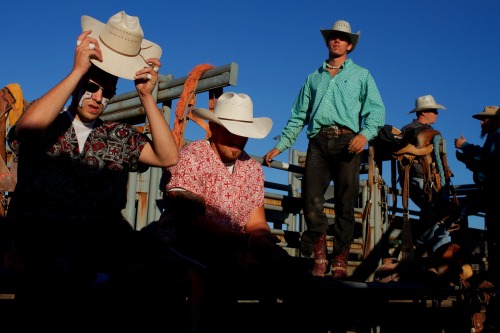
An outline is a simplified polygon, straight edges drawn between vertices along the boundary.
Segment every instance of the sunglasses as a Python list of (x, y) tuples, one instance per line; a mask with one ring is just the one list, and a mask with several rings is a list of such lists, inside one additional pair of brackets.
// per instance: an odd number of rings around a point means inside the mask
[(99, 85), (99, 84), (89, 81), (85, 83), (84, 83), (82, 87), (83, 90), (88, 91), (92, 93), (96, 93), (98, 90), (102, 89), (102, 93), (104, 98), (110, 99), (115, 95), (116, 91), (113, 89), (106, 89)]
[(351, 44), (349, 36), (347, 34), (340, 32), (333, 32), (329, 35), (328, 39), (333, 40), (338, 39), (342, 41), (344, 41)]

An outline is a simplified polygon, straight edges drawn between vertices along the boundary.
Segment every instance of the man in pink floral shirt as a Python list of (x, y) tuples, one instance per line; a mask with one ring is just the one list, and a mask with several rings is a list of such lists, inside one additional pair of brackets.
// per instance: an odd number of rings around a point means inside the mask
[[(203, 196), (206, 203), (206, 217), (226, 228), (241, 233), (247, 233), (255, 229), (270, 231), (263, 214), (264, 196), (264, 178), (261, 165), (251, 158), (242, 150), (238, 158), (231, 162), (223, 163), (218, 153), (214, 150), (211, 142), (203, 140), (194, 142), (183, 149), (181, 163), (178, 167), (169, 168), (173, 176), (167, 187), (167, 191), (180, 188)], [(219, 129), (215, 129), (214, 133), (229, 137), (236, 137), (222, 127)], [(247, 138), (240, 137), (235, 139), (244, 142)], [(254, 210), (256, 218), (250, 219)]]
[[(178, 164), (169, 168), (165, 173), (166, 188), (165, 209), (158, 224), (157, 232), (162, 239), (170, 244), (172, 248), (183, 256), (197, 263), (196, 266), (201, 268), (198, 273), (205, 285), (203, 297), (207, 305), (202, 312), (202, 323), (205, 318), (216, 323), (219, 333), (221, 322), (220, 314), (224, 313), (224, 323), (231, 327), (227, 320), (232, 307), (221, 309), (221, 300), (229, 300), (234, 298), (224, 298), (240, 290), (256, 286), (265, 293), (287, 278), (283, 275), (294, 275), (288, 270), (291, 266), (288, 253), (278, 245), (278, 238), (271, 233), (265, 216), (264, 203), (264, 178), (262, 166), (244, 151), (248, 138), (263, 138), (268, 134), (272, 126), (272, 120), (268, 118), (253, 118), (253, 104), (249, 96), (245, 94), (228, 92), (219, 96), (214, 112), (204, 109), (193, 109), (195, 116), (209, 121), (210, 136), (209, 140), (197, 140), (181, 148)], [(281, 280), (273, 282), (274, 277)]]
[[(196, 109), (192, 112), (200, 118), (209, 120), (211, 139), (195, 141), (183, 147), (180, 152), (179, 163), (166, 171), (166, 208), (160, 220), (162, 240), (177, 243), (177, 238), (189, 233), (190, 239), (193, 232), (201, 232), (205, 239), (207, 231), (211, 237), (224, 239), (233, 238), (234, 243), (245, 249), (253, 244), (254, 238), (260, 239), (271, 248), (281, 249), (276, 245), (278, 239), (270, 233), (270, 229), (265, 216), (264, 203), (264, 177), (261, 165), (243, 150), (249, 138), (263, 138), (268, 134), (272, 126), (272, 120), (268, 118), (253, 118), (253, 104), (248, 94), (224, 93), (219, 98), (214, 112), (204, 109)], [(183, 219), (178, 219), (177, 212)], [(186, 209), (182, 203), (186, 203)]]

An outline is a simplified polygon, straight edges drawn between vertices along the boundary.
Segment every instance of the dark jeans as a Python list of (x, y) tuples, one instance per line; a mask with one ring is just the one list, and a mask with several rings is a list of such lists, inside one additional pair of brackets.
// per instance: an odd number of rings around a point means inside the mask
[[(450, 208), (451, 201), (448, 194), (448, 190), (443, 187), (440, 192), (433, 195), (433, 201), (428, 203), (428, 198), (424, 191), (424, 178), (414, 177), (409, 179), (409, 197), (417, 206), (420, 210), (419, 223), (412, 224), (412, 234), (414, 242), (421, 247), (420, 251), (430, 254), (434, 253), (439, 247), (450, 242), (451, 240), (448, 226), (439, 226), (438, 221), (451, 214)], [(402, 188), (405, 186), (401, 184)]]
[(303, 233), (301, 243), (302, 254), (309, 257), (313, 252), (314, 244), (321, 234), (326, 233), (329, 227), (327, 217), (323, 210), (323, 206), (325, 202), (325, 192), (333, 179), (334, 185), (335, 215), (335, 223), (332, 229), (334, 240), (334, 254), (340, 253), (345, 247), (350, 246), (353, 240), (354, 226), (355, 221), (354, 210), (359, 189), (359, 179), (361, 155), (349, 153), (347, 149), (349, 142), (356, 134), (352, 133), (330, 139), (318, 136), (313, 137), (309, 141), (305, 169), (305, 173), (302, 185), (302, 195), (304, 202), (304, 212), (307, 229)]

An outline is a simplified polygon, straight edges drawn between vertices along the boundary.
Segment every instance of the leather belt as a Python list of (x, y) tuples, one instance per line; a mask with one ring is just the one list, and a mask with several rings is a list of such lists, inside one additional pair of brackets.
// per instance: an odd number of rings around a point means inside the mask
[(319, 136), (330, 139), (335, 138), (337, 138), (342, 135), (349, 134), (353, 133), (353, 131), (347, 128), (343, 128), (336, 126), (331, 126), (327, 127), (322, 127), (318, 133)]

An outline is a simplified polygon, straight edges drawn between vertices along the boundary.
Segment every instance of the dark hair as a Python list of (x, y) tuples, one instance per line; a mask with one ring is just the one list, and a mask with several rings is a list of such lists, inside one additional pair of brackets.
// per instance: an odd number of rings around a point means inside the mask
[(115, 76), (107, 72), (92, 64), (88, 71), (83, 77), (81, 81), (86, 81), (89, 79), (91, 79), (101, 84), (104, 82), (110, 82), (108, 81), (114, 82), (115, 86), (116, 85), (118, 81), (118, 77)]

